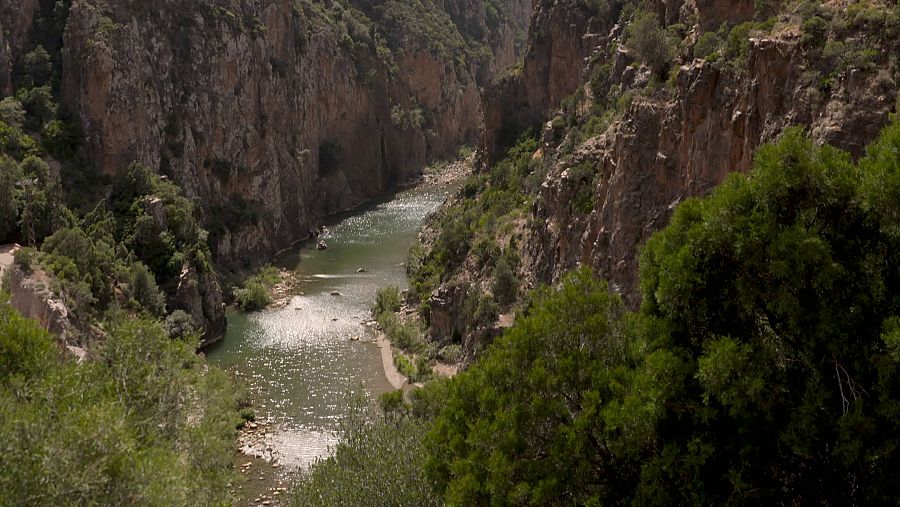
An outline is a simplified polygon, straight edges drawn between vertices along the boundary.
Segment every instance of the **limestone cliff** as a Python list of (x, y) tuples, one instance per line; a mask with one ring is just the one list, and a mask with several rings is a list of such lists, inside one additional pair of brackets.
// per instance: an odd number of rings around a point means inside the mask
[[(511, 214), (510, 225), (491, 239), (498, 245), (514, 244), (521, 261), (518, 273), (528, 287), (558, 281), (562, 274), (580, 265), (589, 265), (634, 307), (639, 303), (637, 280), (639, 249), (652, 233), (665, 226), (676, 205), (688, 197), (707, 194), (731, 172), (749, 172), (755, 149), (793, 125), (803, 126), (817, 142), (830, 143), (857, 156), (887, 122), (898, 103), (900, 36), (896, 25), (900, 11), (895, 5), (872, 2), (845, 10), (843, 4), (784, 7), (759, 17), (752, 2), (738, 1), (657, 2), (653, 11), (662, 37), (673, 45), (668, 76), (657, 76), (627, 41), (627, 26), (635, 15), (626, 11), (592, 13), (577, 2), (537, 2), (523, 71), (486, 92), (484, 155), (501, 154), (524, 128), (540, 124), (540, 143), (528, 170), (541, 182), (534, 187), (525, 221)], [(491, 293), (491, 270), (474, 270), (474, 253), (445, 274), (430, 303), (433, 338), (447, 342), (465, 326), (464, 296), (448, 297), (461, 285)], [(484, 174), (493, 169), (497, 156), (485, 156)], [(462, 336), (463, 344), (471, 343), (471, 336)]]
[[(87, 156), (105, 172), (114, 173), (136, 159), (171, 177), (202, 204), (217, 260), (238, 267), (259, 263), (276, 251), (306, 237), (320, 217), (350, 209), (418, 173), (429, 158), (449, 155), (462, 143), (474, 141), (481, 113), (477, 79), (480, 64), (448, 15), (428, 3), (423, 11), (409, 12), (411, 3), (389, 2), (381, 5), (279, 0), (274, 2), (205, 0), (189, 3), (167, 0), (150, 4), (133, 0), (74, 1), (66, 28), (63, 79), (64, 103), (79, 116), (86, 138)], [(498, 33), (498, 53), (506, 55), (510, 36)], [(472, 2), (477, 13), (485, 10), (480, 2)]]

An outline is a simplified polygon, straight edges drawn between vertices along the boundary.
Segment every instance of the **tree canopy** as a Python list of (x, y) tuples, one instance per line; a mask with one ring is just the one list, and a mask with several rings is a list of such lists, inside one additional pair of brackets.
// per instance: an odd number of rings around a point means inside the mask
[(585, 270), (569, 275), (557, 290), (540, 293), (526, 313), (476, 364), (449, 383), (447, 400), (427, 437), (428, 471), (439, 493), (452, 504), (539, 505), (553, 503), (598, 505), (627, 503), (654, 504), (794, 503), (883, 504), (900, 496), (900, 208), (900, 121), (893, 122), (858, 163), (837, 149), (813, 144), (800, 130), (788, 130), (778, 142), (759, 149), (751, 175), (732, 174), (710, 197), (682, 202), (667, 228), (655, 235), (644, 248), (641, 264), (643, 304), (640, 312), (626, 313), (617, 297)]

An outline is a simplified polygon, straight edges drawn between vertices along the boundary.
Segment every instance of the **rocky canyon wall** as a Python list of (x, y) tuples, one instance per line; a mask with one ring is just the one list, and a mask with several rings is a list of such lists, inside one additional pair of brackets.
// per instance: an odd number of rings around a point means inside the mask
[[(374, 11), (372, 5), (287, 0), (230, 2), (223, 0), (140, 2), (133, 0), (74, 0), (65, 33), (63, 101), (81, 120), (88, 158), (109, 175), (137, 160), (176, 180), (188, 195), (202, 203), (217, 260), (241, 269), (261, 262), (276, 251), (306, 237), (319, 218), (355, 207), (419, 172), (428, 159), (451, 155), (459, 144), (474, 141), (481, 116), (478, 85), (479, 63), (462, 51), (465, 42), (452, 23), (437, 35), (430, 31), (448, 16), (437, 11), (420, 26), (406, 22), (408, 5), (395, 2)], [(498, 53), (505, 55), (511, 37), (498, 38)], [(473, 2), (476, 13), (484, 10), (480, 3)]]
[[(515, 219), (493, 241), (500, 246), (515, 244), (521, 262), (518, 274), (528, 287), (557, 282), (563, 274), (581, 265), (590, 266), (634, 307), (639, 304), (638, 269), (640, 246), (654, 233), (665, 226), (676, 206), (689, 197), (706, 195), (731, 172), (749, 172), (756, 148), (793, 126), (802, 127), (819, 143), (829, 143), (859, 157), (897, 109), (900, 72), (895, 56), (900, 52), (900, 33), (877, 20), (897, 15), (897, 6), (876, 3), (864, 16), (839, 6), (817, 7), (825, 26), (814, 39), (809, 33), (808, 14), (786, 6), (764, 21), (746, 23), (754, 18), (753, 1), (656, 2), (652, 11), (673, 46), (670, 72), (657, 77), (629, 45), (626, 34), (631, 13), (614, 22), (589, 9), (579, 2), (537, 2), (523, 70), (485, 93), (484, 168), (486, 173), (525, 127), (538, 125), (540, 143), (529, 168), (540, 178), (524, 220)], [(452, 273), (446, 273), (430, 301), (432, 336), (444, 343), (466, 328), (463, 287), (491, 294), (491, 271), (471, 272), (479, 264), (471, 253)], [(704, 35), (711, 49), (701, 55), (698, 42)], [(462, 343), (472, 351), (472, 336), (462, 336)]]

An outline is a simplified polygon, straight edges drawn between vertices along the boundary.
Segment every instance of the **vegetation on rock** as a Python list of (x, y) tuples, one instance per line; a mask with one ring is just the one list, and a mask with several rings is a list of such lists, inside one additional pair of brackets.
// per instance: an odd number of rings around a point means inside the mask
[(260, 272), (247, 278), (240, 288), (234, 290), (234, 294), (235, 300), (240, 308), (245, 311), (254, 311), (263, 309), (272, 303), (270, 292), (273, 287), (280, 282), (281, 277), (277, 269), (270, 265), (264, 267)]
[[(300, 487), (301, 495), (354, 495), (343, 478), (367, 469), (371, 484), (382, 481), (377, 464), (396, 459), (425, 466), (426, 477), (417, 468), (402, 474), (403, 491), (417, 490), (416, 503), (519, 505), (636, 503), (649, 505), (795, 502), (887, 504), (898, 495), (900, 459), (896, 443), (900, 386), (900, 300), (900, 241), (897, 200), (900, 190), (900, 121), (893, 122), (858, 162), (831, 146), (816, 146), (799, 130), (789, 130), (778, 142), (760, 148), (751, 175), (732, 174), (711, 196), (681, 203), (670, 225), (655, 235), (643, 251), (641, 275), (644, 302), (639, 312), (628, 312), (619, 297), (585, 268), (568, 274), (557, 289), (539, 289), (515, 324), (462, 374), (415, 391), (412, 405), (390, 396), (382, 401), (388, 423), (369, 426), (325, 464), (313, 468)], [(393, 453), (385, 457), (384, 445), (396, 441)], [(408, 496), (391, 504), (412, 505)], [(377, 498), (395, 499), (396, 490)]]
[(35, 323), (18, 315), (5, 301), (0, 304), (0, 436), (8, 465), (0, 475), (0, 497), (12, 503), (55, 505), (80, 504), (210, 505), (228, 503), (227, 484), (233, 478), (230, 469), (235, 428), (239, 421), (235, 391), (221, 371), (209, 367), (195, 354), (196, 340), (172, 340), (157, 323), (147, 320), (131, 320), (114, 323), (105, 340), (82, 365), (62, 356), (52, 338)]
[(527, 314), (469, 369), (451, 381), (448, 399), (428, 436), (429, 474), (449, 503), (538, 504), (563, 499), (567, 503), (603, 504), (630, 501), (646, 504), (800, 501), (883, 503), (897, 495), (899, 453), (889, 435), (896, 434), (900, 359), (895, 350), (900, 282), (895, 202), (883, 198), (900, 186), (897, 157), (900, 146), (900, 123), (894, 122), (858, 164), (837, 149), (815, 146), (798, 131), (787, 132), (778, 143), (760, 149), (752, 176), (733, 175), (710, 197), (680, 204), (671, 224), (649, 242), (642, 260), (643, 307), (639, 313), (626, 313), (616, 296), (584, 270), (568, 277), (559, 290), (537, 296)]

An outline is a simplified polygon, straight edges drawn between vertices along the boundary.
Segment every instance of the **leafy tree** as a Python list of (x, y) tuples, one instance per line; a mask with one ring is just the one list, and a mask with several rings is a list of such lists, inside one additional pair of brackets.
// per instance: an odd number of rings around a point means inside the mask
[(644, 11), (636, 13), (633, 20), (626, 28), (626, 46), (645, 64), (651, 69), (656, 76), (661, 77), (666, 75), (674, 57), (674, 51), (665, 29), (660, 26), (659, 21), (655, 13)]
[(376, 294), (376, 301), (372, 311), (374, 315), (378, 316), (383, 312), (396, 312), (400, 311), (401, 305), (400, 291), (396, 286), (380, 288)]
[(80, 303), (75, 305), (84, 310), (83, 315), (91, 315), (97, 310), (104, 311), (114, 297), (113, 289), (114, 275), (117, 271), (117, 258), (111, 238), (93, 240), (79, 227), (61, 229), (46, 239), (42, 247), (43, 256), (42, 262), (62, 284), (63, 293)]
[(858, 164), (835, 148), (816, 146), (798, 130), (789, 130), (777, 143), (759, 148), (751, 176), (731, 175), (712, 196), (682, 202), (668, 227), (653, 237), (644, 250), (641, 263), (643, 303), (640, 313), (625, 313), (617, 297), (583, 270), (567, 276), (558, 290), (540, 292), (524, 316), (470, 368), (449, 382), (446, 401), (428, 435), (428, 472), (448, 504), (637, 504), (643, 505), (767, 503), (891, 504), (900, 494), (900, 295), (900, 199), (900, 121), (893, 122)]
[(257, 282), (244, 283), (244, 286), (234, 291), (235, 298), (239, 307), (245, 311), (251, 311), (260, 310), (271, 304), (271, 299), (268, 287), (261, 283)]
[(35, 49), (24, 55), (22, 62), (23, 71), (21, 76), (24, 87), (28, 88), (45, 86), (49, 83), (53, 73), (53, 65), (51, 56), (42, 45), (38, 45)]
[[(308, 507), (341, 505), (349, 507), (379, 505), (402, 507), (423, 507), (440, 505), (439, 499), (422, 475), (425, 457), (422, 438), (427, 425), (418, 419), (400, 416), (394, 412), (390, 418), (381, 418), (363, 409), (361, 400), (351, 404), (350, 412), (342, 425), (342, 439), (335, 449), (334, 456), (319, 461), (307, 471), (302, 473), (294, 488), (292, 505)], [(387, 404), (391, 410), (400, 411), (399, 402), (395, 393), (387, 398)]]
[(26, 112), (26, 117), (25, 126), (30, 130), (38, 131), (57, 114), (58, 107), (53, 98), (52, 90), (49, 86), (45, 85), (33, 88), (25, 89), (20, 89), (17, 94), (17, 98), (22, 104)]
[(158, 288), (155, 278), (146, 265), (140, 262), (136, 262), (132, 267), (129, 283), (131, 297), (145, 310), (154, 316), (162, 316), (165, 312), (165, 298)]
[(545, 291), (536, 297), (532, 311), (505, 334), (471, 368), (451, 381), (447, 401), (428, 436), (428, 471), (450, 504), (540, 505), (582, 503), (601, 490), (615, 485), (604, 485), (628, 471), (602, 468), (610, 452), (603, 441), (602, 404), (620, 392), (625, 372), (618, 370), (633, 358), (620, 316), (625, 310), (620, 300), (606, 290), (606, 284), (597, 280), (585, 269), (567, 276), (559, 291)]
[(269, 265), (261, 269), (259, 273), (249, 277), (245, 280), (242, 287), (234, 291), (235, 298), (239, 307), (245, 311), (254, 311), (263, 309), (272, 302), (271, 297), (269, 293), (270, 289), (280, 282), (280, 275), (277, 269)]
[(18, 230), (19, 208), (16, 193), (16, 185), (21, 178), (20, 170), (15, 161), (7, 157), (2, 157), (0, 160), (0, 241), (9, 242), (14, 236)]
[[(893, 123), (858, 166), (846, 154), (829, 147), (817, 147), (797, 130), (788, 131), (778, 143), (759, 149), (752, 178), (733, 174), (710, 198), (682, 203), (669, 226), (650, 241), (642, 259), (643, 313), (666, 324), (660, 339), (666, 348), (675, 352), (692, 368), (684, 398), (694, 392), (696, 408), (685, 411), (680, 425), (701, 447), (691, 449), (689, 441), (670, 441), (659, 455), (644, 467), (647, 480), (640, 493), (678, 503), (678, 498), (736, 498), (765, 503), (792, 498), (809, 502), (882, 503), (897, 495), (900, 454), (893, 434), (897, 434), (900, 378), (890, 346), (893, 319), (900, 314), (900, 262), (898, 238), (881, 221), (897, 205), (889, 199), (879, 199), (874, 185), (859, 184), (882, 176), (886, 193), (896, 182), (900, 123)], [(691, 472), (696, 481), (686, 492), (682, 477)]]
[(14, 503), (46, 505), (82, 504), (87, 505), (220, 505), (228, 503), (227, 484), (232, 478), (231, 467), (235, 426), (239, 420), (235, 392), (222, 371), (204, 366), (194, 351), (197, 344), (169, 339), (157, 323), (139, 320), (111, 325), (106, 339), (94, 352), (94, 357), (79, 365), (61, 356), (51, 337), (34, 322), (17, 315), (8, 304), (0, 304), (0, 441), (5, 442), (3, 453), (10, 464), (0, 474), (0, 497)]
[(164, 328), (169, 337), (173, 339), (182, 339), (195, 334), (197, 330), (194, 326), (193, 319), (189, 314), (182, 310), (175, 310), (165, 319)]
[(519, 281), (505, 254), (497, 262), (494, 269), (492, 291), (494, 296), (499, 304), (504, 307), (514, 302), (518, 294)]
[(0, 101), (0, 121), (14, 127), (20, 127), (25, 119), (25, 111), (21, 103), (14, 97), (6, 97)]

